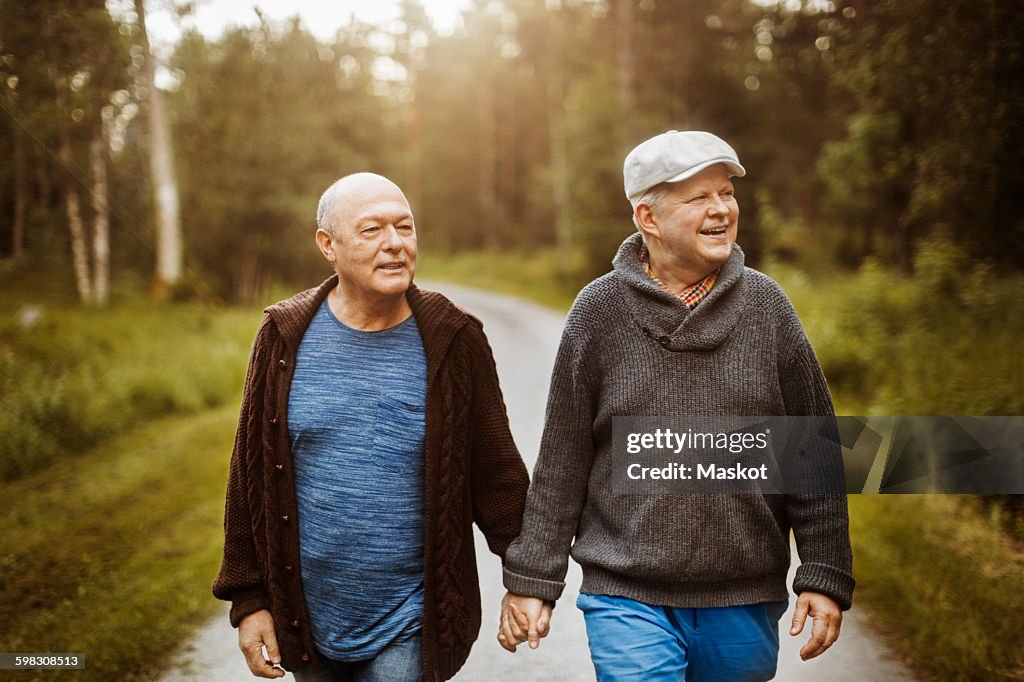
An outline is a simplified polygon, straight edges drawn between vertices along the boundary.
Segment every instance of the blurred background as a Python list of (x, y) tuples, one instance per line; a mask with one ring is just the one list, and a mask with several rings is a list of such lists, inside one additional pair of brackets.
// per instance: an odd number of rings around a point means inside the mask
[[(0, 651), (90, 651), (90, 669), (80, 679), (150, 679), (165, 665), (155, 653), (170, 650), (213, 608), (207, 589), (218, 564), (224, 480), (248, 349), (263, 305), (316, 284), (330, 273), (312, 243), (317, 199), (334, 178), (363, 169), (383, 173), (403, 187), (413, 205), (420, 237), (420, 275), (528, 297), (564, 311), (581, 285), (609, 269), (616, 246), (633, 231), (621, 181), (622, 158), (633, 145), (668, 128), (711, 130), (735, 147), (749, 175), (736, 183), (742, 213), (739, 238), (751, 264), (778, 279), (798, 307), (842, 414), (1017, 415), (1024, 413), (1024, 274), (1024, 5), (1018, 2), (895, 0), (495, 0), (296, 3), (213, 0), (0, 0), (0, 496)], [(1016, 497), (851, 497), (859, 599), (916, 670), (935, 679), (1024, 679), (1024, 504)]]

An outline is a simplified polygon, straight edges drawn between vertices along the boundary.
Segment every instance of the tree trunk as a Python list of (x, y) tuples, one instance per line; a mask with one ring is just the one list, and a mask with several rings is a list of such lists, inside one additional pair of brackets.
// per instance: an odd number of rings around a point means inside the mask
[(156, 243), (157, 259), (154, 283), (154, 293), (159, 297), (165, 296), (169, 287), (181, 280), (183, 254), (179, 212), (178, 189), (176, 182), (170, 133), (165, 114), (162, 94), (155, 84), (155, 64), (148, 39), (145, 23), (144, 0), (135, 0), (145, 61), (145, 69), (148, 93), (148, 117), (150, 140), (150, 164), (156, 204)]
[(82, 303), (90, 304), (94, 301), (89, 272), (86, 236), (80, 212), (80, 203), (78, 194), (69, 182), (65, 189), (65, 204), (71, 236), (71, 243), (73, 266), (76, 288)]
[(54, 81), (58, 111), (61, 118), (58, 155), (62, 168), (64, 202), (71, 239), (71, 255), (77, 293), (82, 302), (88, 304), (93, 303), (93, 294), (90, 277), (86, 234), (81, 215), (79, 198), (72, 173), (73, 162), (72, 158), (70, 122), (67, 117), (67, 108), (69, 83), (67, 76), (60, 74), (55, 77)]
[(22, 132), (15, 126), (13, 130), (14, 178), (14, 212), (13, 219), (12, 252), (13, 261), (16, 266), (21, 265), (24, 260), (24, 244), (26, 200), (28, 192), (26, 182), (25, 155), (24, 142)]
[(107, 168), (105, 151), (106, 147), (105, 122), (101, 121), (96, 128), (90, 147), (90, 152), (93, 178), (92, 203), (94, 212), (93, 225), (93, 251), (94, 301), (98, 304), (106, 304), (108, 300), (109, 264), (109, 217)]

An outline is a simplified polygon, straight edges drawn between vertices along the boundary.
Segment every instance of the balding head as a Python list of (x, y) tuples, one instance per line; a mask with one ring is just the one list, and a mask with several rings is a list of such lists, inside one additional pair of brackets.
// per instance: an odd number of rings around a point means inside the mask
[(334, 237), (338, 237), (338, 226), (353, 222), (365, 206), (376, 203), (399, 201), (408, 209), (408, 202), (403, 192), (394, 182), (383, 176), (374, 173), (360, 172), (343, 177), (331, 185), (320, 198), (316, 218), (318, 229), (325, 231)]
[(317, 245), (323, 256), (333, 267), (339, 279), (339, 287), (348, 301), (357, 307), (373, 300), (386, 302), (403, 295), (411, 284), (415, 272), (417, 239), (413, 216), (407, 200), (399, 187), (387, 178), (371, 173), (357, 173), (340, 179), (325, 191), (320, 201), (317, 214), (318, 228), (315, 237)]

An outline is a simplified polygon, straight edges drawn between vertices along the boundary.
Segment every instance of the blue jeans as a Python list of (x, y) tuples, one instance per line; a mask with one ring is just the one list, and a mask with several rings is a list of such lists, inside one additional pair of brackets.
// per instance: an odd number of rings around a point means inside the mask
[(422, 636), (418, 633), (410, 638), (388, 645), (375, 657), (366, 661), (345, 662), (333, 661), (321, 656), (320, 660), (326, 663), (326, 667), (308, 668), (293, 673), (297, 682), (420, 682), (423, 674), (421, 652)]
[(621, 597), (580, 594), (576, 604), (584, 614), (591, 655), (599, 682), (760, 682), (772, 679), (776, 672), (779, 644), (778, 622), (788, 606), (788, 601), (715, 608), (681, 608), (654, 606)]

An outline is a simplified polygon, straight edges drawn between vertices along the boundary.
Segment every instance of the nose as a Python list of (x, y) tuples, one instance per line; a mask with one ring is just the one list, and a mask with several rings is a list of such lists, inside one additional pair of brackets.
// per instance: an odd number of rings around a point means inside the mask
[(708, 207), (709, 214), (714, 215), (720, 215), (728, 212), (728, 209), (719, 193), (714, 193), (711, 198)]
[(403, 243), (395, 225), (387, 225), (385, 229), (383, 241), (384, 241), (384, 248), (390, 251), (401, 250)]

